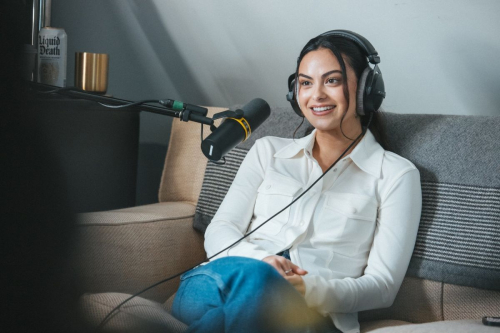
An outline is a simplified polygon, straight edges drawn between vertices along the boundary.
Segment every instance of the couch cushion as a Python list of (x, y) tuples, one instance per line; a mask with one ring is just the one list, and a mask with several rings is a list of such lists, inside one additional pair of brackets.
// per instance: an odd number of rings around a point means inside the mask
[(389, 139), (394, 152), (411, 160), (418, 168), (421, 174), (423, 201), (422, 217), (415, 248), (407, 275), (455, 284), (500, 290), (500, 203), (500, 149), (498, 149), (500, 140), (500, 117), (475, 116), (387, 114), (386, 121)]
[(388, 319), (384, 320), (378, 320), (360, 323), (360, 331), (361, 333), (376, 332), (384, 332), (384, 329), (401, 326), (411, 324), (411, 323), (404, 321)]
[[(184, 332), (188, 326), (174, 318), (161, 304), (140, 297), (136, 297), (123, 305), (108, 319), (101, 332)], [(80, 301), (80, 313), (85, 325), (94, 330), (113, 308), (129, 297), (129, 294), (115, 293), (102, 293), (100, 294), (87, 294), (83, 295)]]
[(92, 225), (99, 226), (113, 226), (117, 225), (147, 223), (168, 220), (189, 219), (193, 217), (195, 208), (193, 204), (184, 202), (152, 204), (108, 211), (77, 214), (79, 226), (88, 226)]
[[(377, 309), (359, 312), (359, 318), (360, 322), (370, 321), (384, 319), (388, 320), (390, 319), (413, 323), (421, 323), (433, 321), (439, 321), (444, 319), (442, 300), (443, 296), (442, 289), (442, 283), (438, 282), (411, 277), (406, 277), (402, 284), (394, 302), (389, 308)], [(471, 319), (474, 317), (467, 317), (459, 319)]]
[(419, 324), (403, 324), (405, 322), (389, 320), (383, 320), (381, 321), (363, 323), (361, 326), (361, 333), (472, 333), (470, 332), (479, 333), (489, 333), (498, 332), (498, 327), (486, 326), (482, 324), (481, 320), (442, 321)]
[(443, 288), (443, 314), (444, 320), (476, 319), (480, 319), (485, 316), (500, 316), (500, 291), (484, 290), (468, 287), (445, 284)]
[[(92, 293), (111, 292), (133, 293), (149, 285), (197, 264), (205, 259), (205, 254), (201, 235), (191, 227), (195, 209), (193, 204), (182, 202), (168, 202), (111, 211), (80, 214), (75, 237), (75, 254), (72, 261), (79, 280), (79, 285), (83, 291)], [(147, 292), (143, 296), (163, 303), (178, 287), (179, 279), (178, 277)]]
[[(184, 201), (196, 204), (200, 191), (206, 164), (206, 159), (201, 150), (201, 142), (200, 138), (201, 124), (194, 122), (185, 122), (175, 119), (172, 123), (171, 134), (159, 190), (159, 202), (173, 202)], [(213, 108), (209, 108), (208, 116), (212, 118), (213, 114), (227, 110), (224, 108)], [(209, 135), (211, 131), (204, 129), (204, 137)]]

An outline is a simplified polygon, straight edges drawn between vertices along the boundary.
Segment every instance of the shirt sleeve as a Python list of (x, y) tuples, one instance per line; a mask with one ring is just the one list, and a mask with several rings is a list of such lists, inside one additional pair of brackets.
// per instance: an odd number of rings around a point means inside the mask
[(404, 171), (395, 181), (381, 200), (373, 242), (364, 273), (361, 277), (328, 280), (318, 275), (307, 275), (303, 277), (306, 287), (305, 299), (309, 307), (315, 308), (321, 313), (325, 315), (329, 313), (345, 313), (356, 312), (370, 309), (387, 307), (392, 304), (403, 280), (414, 248), (420, 219), (422, 202), (420, 176), (417, 169), (413, 168)]
[[(208, 257), (210, 257), (232, 244), (242, 237), (243, 237), (247, 230), (252, 217), (257, 196), (257, 190), (264, 178), (267, 163), (269, 163), (269, 158), (272, 154), (261, 139), (257, 141), (248, 152), (239, 169), (232, 184), (229, 189), (217, 212), (205, 232), (205, 241), (204, 245)], [(244, 239), (236, 245), (216, 256), (215, 259), (227, 256), (240, 256), (249, 257), (260, 260), (272, 254), (265, 250), (263, 248)]]

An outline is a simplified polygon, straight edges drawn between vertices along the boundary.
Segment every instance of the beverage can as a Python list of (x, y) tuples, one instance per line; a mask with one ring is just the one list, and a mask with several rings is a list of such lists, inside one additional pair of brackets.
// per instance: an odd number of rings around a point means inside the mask
[(41, 83), (62, 87), (66, 87), (67, 55), (67, 35), (64, 29), (61, 28), (45, 27), (40, 30), (38, 37), (38, 82)]

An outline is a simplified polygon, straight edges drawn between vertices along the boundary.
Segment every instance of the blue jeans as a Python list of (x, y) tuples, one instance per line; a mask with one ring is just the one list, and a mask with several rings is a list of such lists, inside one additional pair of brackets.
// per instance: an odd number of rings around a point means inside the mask
[(315, 311), (308, 308), (303, 296), (270, 265), (258, 260), (241, 257), (226, 257), (211, 262), (190, 271), (181, 276), (181, 285), (177, 292), (172, 309), (172, 313), (176, 318), (190, 326), (188, 332), (271, 332), (275, 333), (314, 332), (339, 332), (328, 317), (324, 317)]

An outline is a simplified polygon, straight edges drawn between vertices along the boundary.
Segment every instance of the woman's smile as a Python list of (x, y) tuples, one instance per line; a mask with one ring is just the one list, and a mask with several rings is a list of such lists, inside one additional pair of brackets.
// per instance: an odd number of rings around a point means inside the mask
[(311, 111), (312, 114), (316, 116), (324, 116), (334, 112), (336, 105), (326, 105), (324, 106), (314, 106), (310, 107)]

